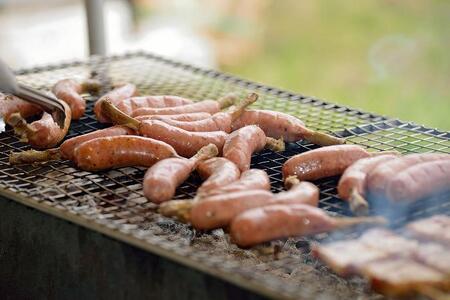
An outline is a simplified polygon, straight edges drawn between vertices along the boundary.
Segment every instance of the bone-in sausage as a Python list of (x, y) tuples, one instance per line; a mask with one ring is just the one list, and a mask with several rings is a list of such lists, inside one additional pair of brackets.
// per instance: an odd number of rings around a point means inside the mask
[(25, 101), (15, 96), (11, 95), (7, 95), (0, 93), (0, 117), (4, 118), (5, 122), (7, 122), (10, 115), (14, 113), (19, 113), (22, 118), (27, 118), (39, 114), (42, 110), (41, 108), (31, 103)]
[(52, 90), (53, 94), (59, 99), (67, 103), (71, 109), (72, 115), (72, 119), (76, 120), (82, 117), (85, 111), (86, 107), (86, 102), (80, 94), (82, 93), (82, 85), (74, 79), (64, 79), (59, 81), (53, 86)]
[(350, 205), (352, 211), (358, 214), (365, 214), (368, 208), (368, 204), (363, 197), (366, 195), (367, 183), (367, 177), (369, 173), (379, 165), (398, 157), (398, 155), (390, 154), (386, 154), (386, 155), (364, 158), (357, 161), (351, 165), (345, 170), (338, 183), (338, 192), (341, 199), (349, 201)]
[(169, 145), (161, 141), (143, 137), (126, 135), (127, 136), (101, 137), (83, 143), (75, 149), (74, 157), (74, 161), (77, 166), (84, 170), (93, 171), (130, 166), (139, 166), (150, 167), (158, 161), (166, 158), (178, 156), (176, 151)]
[(233, 132), (226, 138), (225, 143), (223, 149), (223, 156), (236, 164), (241, 172), (248, 170), (250, 168), (251, 158), (253, 153), (261, 151), (264, 147), (266, 143), (266, 136), (263, 130), (257, 126), (253, 125), (254, 126), (246, 126), (239, 129)]
[(197, 192), (198, 195), (204, 194), (217, 189), (225, 186), (239, 179), (240, 175), (240, 171), (234, 163), (225, 158), (221, 157), (215, 157), (201, 162), (198, 166), (197, 171), (202, 179), (205, 180), (198, 189)]
[(367, 185), (368, 189), (372, 194), (380, 196), (385, 196), (385, 191), (387, 187), (387, 182), (397, 174), (402, 171), (411, 166), (419, 163), (438, 160), (446, 159), (450, 159), (450, 154), (427, 153), (422, 154), (412, 154), (390, 161), (378, 166), (370, 172), (367, 178)]
[(344, 143), (344, 140), (322, 133), (313, 131), (305, 127), (304, 123), (296, 117), (280, 112), (265, 110), (246, 110), (233, 124), (233, 130), (236, 130), (245, 126), (252, 125), (257, 125), (265, 132), (266, 136), (278, 139), (283, 138), (285, 142), (293, 142), (305, 139), (313, 143), (324, 146)]
[(160, 108), (142, 108), (138, 109), (133, 112), (132, 116), (135, 117), (143, 115), (168, 115), (189, 113), (198, 112), (206, 112), (212, 114), (219, 112), (220, 110), (229, 106), (236, 100), (236, 96), (231, 94), (227, 95), (216, 101), (212, 100), (206, 100), (194, 103), (181, 106), (170, 107)]
[(230, 230), (232, 241), (241, 247), (247, 247), (275, 239), (293, 236), (301, 236), (315, 234), (329, 231), (361, 223), (379, 223), (383, 221), (378, 218), (334, 218), (329, 216), (321, 209), (312, 206), (301, 204), (279, 204), (255, 208), (244, 212), (236, 217), (231, 223)]
[(410, 202), (425, 198), (443, 192), (450, 190), (450, 159), (446, 160), (437, 160), (420, 163), (409, 167), (398, 173), (392, 178), (387, 181), (386, 188), (386, 196), (392, 201), (400, 202), (405, 201)]
[(106, 123), (110, 122), (109, 118), (102, 113), (101, 103), (105, 100), (109, 100), (113, 105), (117, 105), (121, 101), (131, 97), (137, 95), (138, 93), (136, 86), (132, 84), (127, 83), (118, 87), (107, 93), (97, 100), (94, 107), (94, 112), (98, 121), (102, 123)]
[(76, 148), (83, 143), (90, 140), (101, 137), (109, 137), (123, 135), (130, 135), (135, 134), (133, 130), (125, 126), (118, 125), (111, 127), (94, 131), (89, 133), (74, 137), (67, 140), (62, 143), (59, 148), (61, 155), (62, 159), (74, 160), (74, 152)]
[(228, 134), (222, 131), (206, 132), (190, 132), (180, 128), (175, 127), (158, 120), (150, 120), (141, 122), (139, 129), (141, 135), (162, 141), (167, 143), (174, 147), (178, 154), (184, 157), (190, 157), (194, 155), (203, 147), (209, 144), (215, 144), (221, 154), (227, 135)]
[(336, 146), (323, 147), (296, 155), (286, 161), (282, 168), (284, 178), (294, 175), (298, 177), (299, 180), (304, 180), (309, 181), (342, 174), (344, 170), (357, 160), (371, 156), (363, 147), (355, 145), (334, 145)]
[(191, 122), (206, 119), (212, 116), (211, 115), (211, 114), (204, 112), (198, 112), (194, 113), (190, 113), (174, 115), (145, 115), (136, 117), (136, 119), (140, 121), (147, 120), (171, 120), (187, 122)]
[(158, 108), (173, 107), (185, 105), (194, 103), (193, 101), (188, 99), (176, 96), (164, 95), (157, 96), (149, 96), (133, 97), (125, 99), (116, 104), (116, 107), (128, 115), (132, 115), (135, 110), (142, 108)]
[(156, 163), (156, 164), (149, 168), (144, 177), (143, 185), (145, 197), (155, 203), (161, 203), (172, 199), (175, 194), (177, 187), (186, 180), (199, 163), (218, 154), (218, 150), (216, 146), (212, 144), (204, 147), (195, 155), (189, 159), (180, 157), (164, 159)]
[(69, 106), (64, 101), (60, 101), (61, 105), (63, 105), (65, 110), (66, 120), (65, 118), (63, 129), (58, 125), (50, 114), (44, 112), (40, 120), (35, 121), (29, 124), (23, 119), (19, 113), (12, 114), (8, 119), (8, 123), (13, 127), (16, 134), (20, 136), (21, 140), (30, 144), (33, 148), (42, 149), (50, 148), (56, 146), (66, 135), (71, 122), (71, 115)]

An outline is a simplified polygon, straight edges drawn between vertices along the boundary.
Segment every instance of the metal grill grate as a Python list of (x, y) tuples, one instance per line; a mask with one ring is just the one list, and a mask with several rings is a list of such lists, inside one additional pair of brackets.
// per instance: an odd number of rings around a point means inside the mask
[[(0, 193), (26, 204), (42, 209), (147, 249), (269, 296), (292, 298), (312, 298), (316, 296), (348, 298), (358, 296), (369, 298), (380, 298), (364, 291), (364, 283), (359, 279), (344, 280), (337, 277), (308, 255), (307, 239), (290, 239), (286, 241), (272, 243), (272, 247), (261, 247), (250, 250), (242, 250), (231, 244), (220, 229), (209, 233), (194, 233), (190, 227), (165, 218), (155, 213), (155, 206), (143, 197), (141, 183), (145, 168), (132, 167), (96, 173), (85, 172), (76, 169), (67, 161), (52, 162), (34, 166), (9, 166), (7, 154), (11, 151), (26, 150), (28, 146), (18, 141), (12, 130), (0, 134)], [(144, 53), (137, 53), (129, 55), (105, 58), (93, 58), (88, 62), (78, 62), (21, 71), (17, 72), (19, 80), (35, 87), (47, 90), (59, 79), (69, 77), (84, 79), (94, 73), (104, 83), (103, 92), (109, 90), (113, 83), (131, 82), (137, 85), (142, 94), (174, 94), (193, 99), (215, 99), (228, 92), (235, 91), (243, 95), (250, 91), (257, 91), (261, 97), (254, 107), (281, 111), (300, 117), (311, 128), (336, 134), (346, 138), (348, 142), (363, 145), (374, 150), (398, 150), (404, 153), (415, 152), (450, 152), (450, 134), (328, 103), (314, 98), (302, 96), (265, 86), (213, 71), (200, 69)], [(276, 153), (266, 150), (254, 156), (252, 160), (252, 167), (266, 170), (270, 176), (273, 192), (282, 191), (281, 165), (290, 156), (317, 147), (306, 143), (288, 144), (285, 153)], [(348, 206), (336, 197), (336, 177), (318, 182), (321, 192), (320, 206), (334, 215), (349, 215)], [(94, 118), (91, 107), (97, 98), (89, 96), (87, 114), (80, 120), (72, 124), (68, 137), (84, 134), (102, 127)], [(422, 203), (413, 208), (412, 219), (438, 212), (450, 213), (450, 202)], [(194, 175), (178, 189), (176, 198), (193, 197), (200, 180)], [(275, 254), (266, 249), (276, 249)]]

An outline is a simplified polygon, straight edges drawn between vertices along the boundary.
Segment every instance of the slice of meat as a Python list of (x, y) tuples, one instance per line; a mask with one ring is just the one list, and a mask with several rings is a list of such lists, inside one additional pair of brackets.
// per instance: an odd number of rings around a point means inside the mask
[(408, 224), (406, 227), (411, 233), (421, 238), (432, 240), (445, 244), (450, 246), (450, 217), (445, 215), (436, 215), (429, 218), (419, 220)]

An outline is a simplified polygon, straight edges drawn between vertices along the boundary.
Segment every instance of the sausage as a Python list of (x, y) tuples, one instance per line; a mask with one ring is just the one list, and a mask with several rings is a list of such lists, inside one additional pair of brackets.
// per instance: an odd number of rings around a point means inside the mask
[(438, 160), (425, 162), (413, 165), (399, 172), (393, 177), (388, 180), (386, 184), (386, 194), (389, 200), (397, 202), (411, 202), (438, 194), (450, 190), (450, 159), (445, 160)]
[(204, 112), (197, 112), (193, 113), (190, 113), (174, 115), (145, 115), (136, 117), (136, 119), (140, 121), (147, 120), (172, 120), (189, 122), (201, 120), (211, 117), (211, 114)]
[(201, 201), (206, 197), (217, 195), (224, 195), (242, 191), (257, 190), (270, 191), (270, 183), (268, 175), (265, 171), (257, 169), (251, 169), (242, 173), (240, 179), (229, 184), (218, 188), (209, 190), (199, 198), (198, 196), (191, 201), (181, 200), (172, 200), (164, 203), (160, 206), (159, 211), (162, 215), (169, 217), (175, 217), (184, 222), (188, 222), (190, 218), (190, 210), (197, 201)]
[(336, 145), (316, 149), (296, 155), (287, 160), (282, 167), (283, 177), (286, 178), (293, 175), (297, 176), (300, 181), (304, 180), (309, 181), (342, 174), (344, 170), (357, 160), (371, 156), (363, 147), (355, 145)]
[(254, 126), (246, 126), (239, 129), (229, 134), (225, 141), (223, 148), (223, 156), (236, 164), (241, 172), (248, 170), (250, 167), (252, 153), (258, 152), (262, 150), (266, 144), (266, 136), (263, 130), (257, 126), (253, 125)]
[(73, 79), (64, 79), (59, 81), (53, 86), (52, 90), (53, 94), (59, 99), (67, 103), (71, 109), (72, 115), (72, 119), (77, 120), (83, 116), (85, 112), (86, 106), (86, 102), (81, 95), (83, 91), (82, 86), (80, 83)]
[(337, 187), (339, 196), (341, 199), (349, 201), (350, 207), (353, 212), (357, 214), (366, 214), (368, 210), (368, 204), (364, 198), (366, 194), (367, 182), (367, 177), (369, 173), (379, 165), (398, 157), (398, 155), (390, 154), (386, 154), (386, 155), (364, 158), (357, 161), (348, 167), (344, 172), (340, 179)]
[(198, 166), (197, 171), (202, 179), (205, 180), (197, 190), (197, 195), (204, 194), (219, 188), (227, 185), (239, 179), (240, 175), (240, 172), (236, 165), (228, 159), (220, 157), (216, 157), (201, 162)]
[(235, 217), (231, 223), (230, 232), (232, 241), (241, 247), (249, 247), (264, 242), (286, 237), (311, 235), (330, 231), (362, 223), (383, 223), (383, 219), (374, 217), (342, 218), (334, 218), (329, 216), (321, 209), (312, 206), (301, 204), (279, 204), (255, 208), (244, 212)]
[(438, 160), (445, 159), (450, 159), (450, 154), (428, 153), (422, 154), (412, 154), (406, 155), (401, 158), (395, 159), (380, 165), (374, 169), (368, 174), (367, 181), (367, 185), (368, 189), (371, 194), (376, 195), (383, 197), (385, 196), (385, 191), (387, 187), (387, 182), (397, 174), (402, 171), (411, 166), (419, 163)]
[(284, 113), (266, 110), (247, 110), (234, 122), (232, 126), (233, 131), (248, 125), (257, 125), (264, 131), (267, 136), (277, 139), (283, 138), (284, 142), (293, 142), (305, 139), (315, 144), (325, 146), (339, 144), (346, 142), (342, 139), (312, 130), (307, 128), (302, 121), (295, 117)]
[(210, 196), (231, 193), (239, 191), (252, 190), (263, 190), (270, 191), (270, 180), (267, 174), (264, 170), (256, 169), (250, 169), (242, 173), (239, 179), (226, 185), (213, 189), (207, 190), (207, 195)]
[(162, 119), (162, 120), (170, 125), (184, 129), (188, 131), (201, 132), (219, 131), (223, 131), (227, 133), (231, 133), (231, 126), (232, 122), (240, 116), (243, 112), (245, 108), (253, 103), (258, 99), (258, 95), (254, 93), (250, 93), (244, 100), (239, 103), (237, 107), (233, 107), (230, 111), (226, 112), (220, 112), (216, 113), (209, 118), (192, 122), (178, 121), (180, 120)]
[(23, 119), (19, 113), (12, 114), (8, 119), (8, 123), (13, 127), (16, 134), (20, 137), (21, 141), (29, 143), (33, 148), (42, 149), (50, 148), (56, 146), (66, 135), (71, 122), (71, 115), (69, 106), (64, 101), (60, 101), (63, 106), (64, 106), (66, 119), (65, 118), (63, 128), (60, 128), (51, 115), (46, 112), (44, 112), (40, 120), (35, 121), (29, 124)]
[(170, 144), (177, 152), (181, 156), (186, 157), (190, 157), (192, 156), (203, 147), (211, 143), (217, 146), (220, 154), (228, 134), (222, 131), (204, 132), (190, 132), (180, 128), (175, 127), (158, 120), (151, 120), (149, 121), (144, 121), (140, 124), (139, 131), (141, 135), (159, 140)]
[(267, 205), (280, 204), (304, 204), (314, 206), (318, 206), (319, 196), (319, 191), (317, 187), (311, 183), (307, 182), (300, 182), (297, 180), (288, 191), (276, 194), (263, 190), (243, 190), (231, 193), (217, 195), (204, 198), (200, 201), (194, 203), (190, 211), (190, 221), (193, 226), (198, 229), (212, 229), (228, 225), (234, 217), (246, 210)]
[(11, 95), (7, 95), (0, 93), (0, 115), (4, 120), (7, 124), (8, 122), (9, 116), (14, 113), (19, 113), (22, 118), (27, 118), (38, 114), (42, 112), (42, 109), (38, 106), (31, 103), (25, 101), (15, 96)]
[(176, 96), (164, 95), (158, 96), (149, 96), (133, 97), (125, 99), (116, 104), (117, 108), (122, 111), (128, 115), (132, 115), (134, 111), (140, 108), (158, 108), (173, 107), (185, 105), (194, 103), (193, 101), (188, 99)]
[(206, 112), (212, 114), (219, 112), (222, 109), (232, 105), (236, 98), (235, 94), (230, 94), (223, 97), (216, 101), (212, 100), (206, 100), (187, 105), (171, 107), (159, 108), (141, 108), (134, 111), (132, 115), (134, 117), (144, 115), (165, 115), (180, 114), (196, 112)]
[(178, 157), (165, 159), (158, 162), (148, 169), (144, 177), (143, 186), (145, 197), (151, 201), (158, 204), (170, 200), (175, 194), (177, 187), (185, 181), (200, 162), (215, 156), (218, 154), (218, 149), (213, 143), (200, 149), (198, 153), (189, 159)]
[(43, 151), (30, 150), (13, 153), (10, 154), (9, 160), (10, 164), (30, 164), (38, 162), (43, 162), (51, 160), (59, 160), (61, 159), (74, 160), (74, 152), (76, 147), (85, 142), (100, 137), (114, 136), (121, 135), (129, 135), (134, 134), (133, 130), (125, 126), (112, 126), (114, 127), (107, 128), (71, 138), (65, 141), (57, 148), (48, 149)]
[(101, 137), (109, 137), (123, 135), (130, 135), (135, 134), (133, 130), (125, 126), (118, 125), (111, 127), (94, 131), (89, 133), (74, 137), (67, 140), (62, 143), (59, 148), (61, 155), (62, 159), (74, 160), (74, 152), (76, 148), (83, 143), (90, 140)]
[(117, 105), (120, 101), (137, 95), (138, 93), (136, 86), (133, 84), (127, 83), (117, 87), (111, 91), (107, 93), (97, 100), (94, 107), (94, 112), (98, 121), (102, 123), (109, 123), (110, 121), (102, 112), (102, 107), (101, 103), (106, 99), (110, 101), (113, 105)]
[(161, 141), (138, 136), (121, 135), (110, 137), (100, 137), (83, 143), (75, 149), (74, 156), (74, 162), (81, 169), (89, 171), (93, 171), (130, 166), (137, 166), (150, 167), (158, 161), (166, 158), (178, 156), (175, 150), (169, 145)]

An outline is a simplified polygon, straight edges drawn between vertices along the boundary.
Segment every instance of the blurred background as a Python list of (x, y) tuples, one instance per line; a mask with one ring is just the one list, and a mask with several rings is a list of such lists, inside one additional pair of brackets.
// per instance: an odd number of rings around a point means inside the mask
[[(109, 55), (137, 50), (145, 50), (186, 62), (235, 74), (259, 82), (338, 103), (450, 131), (450, 0), (370, 0), (364, 1), (310, 0), (104, 0), (107, 49)], [(85, 58), (89, 52), (83, 0), (0, 0), (0, 56), (13, 67), (19, 68), (58, 62), (65, 60)]]

